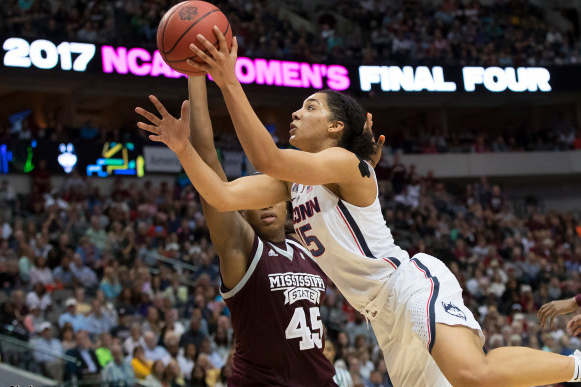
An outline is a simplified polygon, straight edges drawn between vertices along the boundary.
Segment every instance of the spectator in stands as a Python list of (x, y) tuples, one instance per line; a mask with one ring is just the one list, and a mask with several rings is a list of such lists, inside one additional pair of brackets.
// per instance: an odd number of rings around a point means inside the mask
[(61, 256), (59, 265), (54, 268), (53, 272), (53, 276), (57, 284), (61, 284), (64, 288), (69, 289), (73, 287), (74, 281), (73, 283), (74, 278), (72, 273), (70, 269), (71, 260), (68, 254), (64, 254), (66, 255)]
[(61, 342), (57, 339), (53, 337), (52, 324), (48, 322), (42, 322), (37, 328), (36, 332), (41, 336), (32, 340), (31, 344), (34, 349), (33, 356), (34, 360), (40, 364), (42, 368), (43, 374), (62, 383), (63, 379), (64, 364), (61, 358), (64, 354), (63, 348)]
[(126, 387), (133, 386), (135, 382), (135, 375), (132, 368), (123, 358), (123, 351), (120, 345), (116, 344), (111, 347), (111, 352), (113, 359), (103, 370), (103, 381), (108, 382), (110, 387)]
[[(91, 244), (102, 252), (107, 246), (108, 242), (108, 237), (107, 233), (103, 230), (98, 216), (94, 214), (91, 218), (90, 228), (87, 230), (85, 234)], [(85, 258), (85, 262), (87, 262), (87, 258)]]
[(197, 349), (194, 343), (188, 343), (178, 356), (178, 364), (184, 378), (189, 379), (192, 371), (195, 364), (195, 360), (197, 356)]
[(202, 342), (200, 348), (200, 354), (206, 356), (208, 360), (215, 369), (220, 369), (225, 365), (225, 360), (212, 348), (211, 343), (209, 339), (205, 338)]
[(164, 359), (164, 364), (166, 364), (170, 361), (174, 361), (177, 363), (180, 351), (179, 342), (179, 336), (173, 333), (168, 333), (164, 338), (164, 343), (163, 341), (164, 346), (167, 350), (168, 354), (168, 358)]
[(74, 289), (75, 291), (76, 309), (77, 313), (82, 314), (86, 316), (90, 313), (92, 309), (92, 305), (86, 302), (85, 301), (85, 288), (81, 285), (83, 284), (78, 284), (81, 286), (79, 286)]
[(93, 335), (100, 335), (111, 330), (114, 325), (114, 321), (111, 320), (111, 318), (103, 313), (103, 305), (98, 299), (94, 299), (93, 306), (91, 314), (87, 317), (88, 331), (90, 333)]
[(197, 347), (195, 348), (200, 348), (202, 342), (205, 336), (201, 329), (201, 316), (194, 311), (191, 317), (189, 330), (184, 333), (181, 337), (180, 342), (180, 347), (185, 347), (187, 344), (192, 343)]
[[(154, 362), (158, 360), (169, 361), (169, 354), (167, 350), (163, 347), (157, 344), (158, 340), (154, 332), (150, 331), (146, 331), (144, 335), (145, 347), (144, 346), (145, 356), (146, 359)], [(163, 363), (164, 365), (167, 363)]]
[(75, 254), (73, 262), (70, 266), (71, 271), (76, 281), (84, 286), (85, 288), (92, 289), (96, 288), (98, 284), (97, 276), (94, 270), (84, 264), (80, 254)]
[(77, 347), (66, 352), (66, 354), (75, 358), (76, 362), (75, 363), (69, 362), (66, 367), (65, 374), (65, 380), (70, 380), (73, 375), (84, 382), (99, 382), (101, 378), (101, 366), (94, 351), (87, 331), (79, 330), (76, 334)]
[(41, 313), (40, 306), (38, 302), (34, 301), (29, 305), (29, 309), (30, 313), (24, 317), (24, 325), (30, 334), (34, 334), (36, 332), (43, 332), (38, 330), (42, 325), (45, 320)]
[(59, 327), (63, 327), (66, 323), (70, 323), (75, 333), (77, 333), (81, 330), (85, 332), (89, 331), (89, 324), (87, 318), (81, 314), (77, 314), (76, 308), (77, 304), (77, 300), (73, 298), (69, 298), (65, 301), (64, 305), (67, 311), (59, 317)]
[(41, 283), (42, 285), (46, 286), (54, 284), (54, 280), (53, 275), (49, 267), (46, 266), (46, 258), (42, 256), (37, 256), (35, 260), (35, 265), (31, 267), (30, 274), (30, 283), (33, 285), (37, 283)]
[(113, 345), (113, 340), (111, 334), (107, 332), (103, 332), (99, 337), (96, 347), (95, 353), (100, 364), (102, 368), (105, 368), (107, 364), (109, 364), (113, 360), (113, 356), (111, 352), (111, 349)]
[(61, 341), (64, 353), (65, 352), (74, 348), (76, 345), (75, 337), (74, 335), (74, 331), (71, 324), (69, 323), (65, 323), (65, 324), (61, 329)]
[(123, 347), (126, 354), (134, 354), (134, 349), (140, 346), (144, 348), (145, 346), (145, 342), (142, 334), (141, 323), (136, 322), (131, 326), (130, 335), (124, 342)]
[(477, 137), (476, 141), (472, 147), (472, 153), (487, 153), (490, 151), (488, 147), (485, 142), (484, 135), (483, 137), (482, 135)]
[(118, 314), (118, 322), (111, 330), (111, 334), (122, 343), (131, 336), (132, 316), (125, 309), (121, 308), (117, 310)]
[(165, 386), (178, 387), (183, 387), (185, 384), (185, 382), (178, 365), (175, 360), (171, 360), (167, 365), (162, 376), (162, 380)]
[(177, 309), (169, 309), (164, 313), (165, 319), (163, 326), (161, 330), (161, 337), (165, 337), (170, 334), (174, 334), (177, 338), (179, 343), (179, 341), (182, 335), (185, 331), (185, 328), (181, 322), (177, 320), (178, 316), (178, 312)]
[(112, 267), (107, 267), (104, 271), (104, 275), (103, 279), (100, 284), (100, 288), (104, 293), (107, 300), (111, 300), (116, 298), (121, 292), (121, 286), (119, 282), (118, 278), (115, 273), (115, 269)]
[(161, 360), (155, 360), (151, 368), (151, 373), (147, 376), (145, 380), (145, 384), (149, 387), (164, 387), (163, 380), (163, 374), (165, 370), (165, 366)]
[(145, 380), (150, 375), (152, 366), (152, 362), (145, 358), (144, 350), (142, 346), (137, 346), (133, 351), (133, 356), (131, 361), (131, 365), (134, 372), (136, 378), (140, 380)]
[(26, 304), (29, 308), (33, 305), (38, 306), (43, 312), (50, 308), (51, 304), (51, 299), (44, 286), (41, 282), (37, 282), (33, 285), (33, 289), (27, 294), (26, 299)]
[(206, 374), (206, 370), (199, 364), (198, 364), (194, 366), (190, 379), (190, 387), (208, 387), (206, 380), (207, 375)]

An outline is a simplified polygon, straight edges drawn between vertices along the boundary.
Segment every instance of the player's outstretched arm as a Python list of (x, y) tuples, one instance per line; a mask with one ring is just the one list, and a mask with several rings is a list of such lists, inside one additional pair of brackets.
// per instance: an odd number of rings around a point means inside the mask
[[(262, 172), (281, 180), (313, 185), (335, 183), (360, 184), (362, 176), (359, 166), (360, 161), (353, 153), (341, 148), (332, 148), (316, 153), (310, 153), (293, 150), (282, 150), (278, 148), (252, 108), (242, 88), (235, 75), (235, 65), (237, 54), (237, 43), (234, 37), (232, 49), (228, 50), (225, 39), (220, 30), (214, 27), (214, 31), (220, 43), (219, 51), (201, 35), (197, 36), (207, 49), (208, 55), (193, 44), (190, 49), (206, 62), (202, 64), (188, 60), (188, 64), (200, 70), (208, 72), (221, 89), (239, 139), (248, 157), (256, 169)], [(338, 131), (344, 123), (337, 122)]]
[(151, 133), (150, 140), (166, 144), (177, 156), (190, 180), (196, 189), (207, 202), (219, 211), (232, 211), (246, 209), (258, 209), (267, 207), (290, 199), (288, 184), (265, 175), (251, 176), (238, 179), (231, 182), (225, 182), (203, 161), (191, 144), (188, 138), (190, 133), (189, 122), (189, 104), (186, 100), (182, 105), (180, 119), (171, 116), (157, 98), (151, 94), (150, 99), (161, 116), (161, 118), (139, 106), (135, 111), (154, 125), (138, 122), (138, 127)]
[[(238, 211), (221, 212), (214, 208), (202, 197), (201, 202), (204, 214), (210, 233), (210, 237), (220, 259), (220, 266), (221, 276), (225, 286), (229, 289), (234, 288), (240, 281), (246, 273), (250, 259), (255, 233)], [(214, 144), (212, 125), (209, 113), (207, 98), (207, 93), (205, 76), (194, 77), (190, 76), (188, 80), (190, 115), (190, 142), (205, 163), (220, 177), (222, 181), (227, 182), (226, 176), (217, 155)]]
[(540, 326), (544, 328), (548, 322), (552, 328), (554, 319), (557, 315), (561, 315), (570, 313), (575, 311), (579, 306), (576, 301), (576, 297), (571, 297), (573, 298), (562, 300), (558, 300), (552, 301), (542, 306), (539, 310), (538, 315)]

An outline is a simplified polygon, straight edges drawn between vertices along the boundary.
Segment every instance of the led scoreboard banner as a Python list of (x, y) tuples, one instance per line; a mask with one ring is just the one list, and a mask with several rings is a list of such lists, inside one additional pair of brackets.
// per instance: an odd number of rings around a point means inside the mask
[[(375, 91), (385, 96), (397, 93), (459, 93), (470, 95), (528, 93), (543, 94), (570, 91), (579, 92), (581, 88), (581, 66), (524, 67), (434, 66), (363, 66), (301, 62), (273, 59), (239, 57), (236, 64), (236, 75), (241, 83), (260, 85), (265, 87), (319, 89), (327, 88), (359, 94)], [(160, 77), (171, 79), (186, 77), (172, 69), (164, 62), (159, 52), (140, 47), (131, 47), (72, 42), (54, 42), (44, 39), (30, 41), (17, 37), (10, 37), (2, 40), (3, 57), (1, 63), (4, 69), (9, 69), (42, 72), (49, 74), (58, 72), (66, 74), (99, 74), (103, 76), (131, 76), (155, 79)]]
[[(62, 42), (57, 44), (45, 39), (41, 39), (30, 42), (17, 36), (4, 40), (2, 47), (4, 51), (3, 63), (4, 67), (73, 72), (128, 75), (154, 77), (178, 78), (186, 76), (170, 68), (163, 60), (158, 50), (152, 51), (138, 47), (129, 48), (121, 46), (115, 47), (108, 45), (100, 46), (88, 43)], [(241, 83), (284, 87), (347, 90), (350, 86), (349, 72), (344, 66), (338, 65), (314, 64), (291, 61), (239, 57), (236, 64), (236, 74)]]

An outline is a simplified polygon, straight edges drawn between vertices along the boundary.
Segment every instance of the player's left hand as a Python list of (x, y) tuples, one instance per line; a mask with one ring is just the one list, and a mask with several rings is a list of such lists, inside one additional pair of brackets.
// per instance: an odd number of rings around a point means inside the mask
[(567, 325), (567, 329), (570, 335), (575, 336), (577, 336), (581, 334), (581, 314), (575, 316), (569, 321)]
[(149, 137), (150, 140), (164, 143), (173, 151), (177, 154), (179, 154), (190, 145), (189, 138), (190, 133), (189, 122), (189, 105), (188, 101), (183, 101), (180, 120), (169, 114), (161, 102), (154, 96), (150, 94), (149, 98), (154, 105), (161, 116), (161, 119), (154, 114), (140, 107), (136, 107), (135, 111), (154, 125), (147, 124), (143, 122), (138, 122), (137, 126), (142, 129), (152, 133)]
[(364, 126), (364, 132), (370, 132), (374, 140), (376, 148), (376, 152), (372, 155), (369, 161), (375, 169), (377, 165), (381, 158), (382, 154), (382, 150), (385, 140), (385, 136), (381, 134), (377, 141), (373, 135), (372, 126), (373, 126), (372, 115), (371, 113), (367, 113), (367, 117), (366, 122)]
[(569, 313), (575, 311), (578, 307), (574, 298), (569, 299), (561, 300), (556, 300), (548, 303), (544, 305), (539, 309), (538, 313), (538, 317), (540, 322), (540, 325), (543, 329), (549, 321), (552, 329), (554, 319), (557, 315), (561, 315)]
[(198, 34), (197, 38), (206, 48), (207, 53), (198, 48), (194, 43), (190, 44), (190, 49), (201, 59), (206, 63), (198, 63), (188, 59), (186, 63), (194, 68), (208, 73), (220, 88), (230, 83), (237, 82), (235, 71), (235, 66), (237, 57), (238, 45), (235, 36), (232, 40), (232, 48), (228, 50), (226, 39), (218, 27), (214, 25), (213, 30), (219, 42), (219, 49), (209, 42), (202, 34)]

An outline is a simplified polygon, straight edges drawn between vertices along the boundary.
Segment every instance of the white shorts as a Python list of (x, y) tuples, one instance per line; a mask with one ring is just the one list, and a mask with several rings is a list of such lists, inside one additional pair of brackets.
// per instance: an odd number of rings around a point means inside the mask
[(364, 314), (372, 320), (372, 325), (379, 344), (383, 352), (390, 377), (395, 387), (451, 386), (440, 370), (430, 354), (436, 339), (435, 324), (440, 323), (453, 326), (457, 325), (469, 327), (479, 334), (484, 345), (484, 336), (478, 323), (471, 312), (463, 303), (462, 290), (456, 278), (440, 260), (427, 254), (418, 253), (408, 263), (403, 263), (388, 281), (376, 299), (367, 306)]

